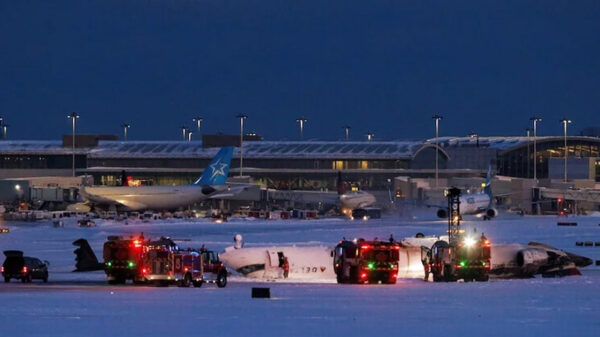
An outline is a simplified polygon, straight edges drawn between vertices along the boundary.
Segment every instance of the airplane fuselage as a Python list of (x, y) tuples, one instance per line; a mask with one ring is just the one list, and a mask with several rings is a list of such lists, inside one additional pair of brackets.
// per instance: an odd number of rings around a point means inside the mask
[(490, 207), (490, 199), (489, 195), (482, 193), (475, 194), (468, 194), (460, 197), (460, 214), (476, 214), (484, 212)]
[[(217, 191), (214, 187), (205, 187), (194, 185), (183, 185), (181, 186), (151, 186), (129, 187), (125, 186), (121, 187), (86, 187), (82, 192), (83, 197), (93, 204), (103, 206), (109, 206), (114, 205), (125, 210), (133, 211), (137, 211), (149, 209), (156, 210), (171, 210), (185, 207), (208, 198), (209, 196)], [(223, 190), (226, 186), (217, 186)]]

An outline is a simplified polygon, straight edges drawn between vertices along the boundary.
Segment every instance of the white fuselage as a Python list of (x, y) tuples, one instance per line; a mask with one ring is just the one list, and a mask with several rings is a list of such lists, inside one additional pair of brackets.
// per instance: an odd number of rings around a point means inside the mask
[(340, 202), (343, 209), (348, 209), (352, 210), (358, 208), (368, 207), (373, 205), (376, 201), (376, 198), (370, 193), (363, 191), (357, 191), (345, 193), (340, 195)]
[[(231, 247), (227, 248), (224, 253), (219, 254), (220, 259), (224, 262), (226, 266), (240, 274), (247, 277), (262, 279), (275, 279), (282, 278), (283, 271), (280, 265), (280, 256), (287, 256), (290, 266), (289, 278), (302, 280), (309, 279), (327, 281), (335, 281), (333, 266), (332, 247), (315, 247), (275, 246), (273, 247), (263, 247), (235, 249)], [(424, 271), (421, 259), (421, 249), (419, 245), (412, 247), (401, 247), (400, 254), (398, 277), (403, 278), (423, 278)]]
[[(129, 211), (152, 210), (169, 210), (181, 208), (203, 200), (210, 196), (211, 193), (207, 194), (203, 193), (203, 187), (195, 185), (184, 185), (180, 186), (152, 186), (130, 187), (126, 186), (120, 187), (86, 187), (81, 193), (84, 198), (93, 204), (107, 206), (114, 205), (118, 207), (122, 207)], [(219, 186), (219, 188), (226, 188), (226, 186)]]
[[(280, 265), (280, 258), (287, 257), (290, 265), (289, 280), (307, 280), (331, 282), (335, 281), (335, 274), (333, 268), (332, 248), (322, 246), (318, 247), (272, 246), (274, 247), (235, 248), (229, 247), (219, 256), (228, 268), (244, 276), (259, 279), (283, 279), (283, 271)], [(531, 277), (543, 271), (562, 270), (576, 267), (572, 261), (557, 264), (547, 257), (551, 255), (567, 257), (567, 253), (551, 247), (517, 244), (497, 244), (491, 246), (491, 264), (490, 277), (497, 278)], [(431, 247), (438, 240), (448, 241), (448, 236), (437, 237), (432, 236), (420, 238), (406, 238), (401, 241), (398, 278), (424, 278), (424, 268), (422, 262), (421, 247)]]
[(460, 214), (476, 214), (484, 212), (490, 207), (490, 196), (484, 193), (478, 193), (476, 194), (468, 194), (460, 197)]

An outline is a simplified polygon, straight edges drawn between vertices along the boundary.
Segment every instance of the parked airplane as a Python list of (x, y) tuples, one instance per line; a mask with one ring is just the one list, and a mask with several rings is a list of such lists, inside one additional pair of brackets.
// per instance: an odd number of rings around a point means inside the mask
[(197, 180), (190, 185), (170, 186), (146, 186), (132, 187), (128, 186), (106, 187), (83, 187), (80, 192), (85, 201), (97, 207), (127, 211), (136, 211), (149, 209), (156, 210), (171, 210), (181, 208), (206, 199), (212, 199), (229, 198), (238, 194), (248, 188), (247, 186), (239, 186), (231, 187), (225, 184), (229, 170), (233, 147), (223, 147), (213, 159)]
[[(484, 220), (488, 220), (498, 215), (498, 211), (493, 205), (494, 198), (491, 189), (491, 165), (488, 170), (484, 187), (482, 192), (466, 194), (460, 196), (460, 215), (477, 214), (483, 214)], [(440, 218), (447, 218), (448, 214), (448, 210), (447, 206), (442, 206), (436, 205), (432, 207), (438, 207), (437, 216)]]
[[(262, 279), (273, 279), (282, 278), (282, 268), (283, 258), (287, 257), (290, 266), (289, 279), (321, 281), (335, 281), (333, 266), (332, 248), (323, 246), (311, 247), (280, 246), (242, 248), (240, 243), (236, 247), (228, 247), (219, 256), (227, 267), (246, 277)], [(531, 242), (527, 245), (517, 244), (506, 244), (492, 245), (491, 252), (492, 257), (490, 274), (491, 278), (517, 278), (532, 277), (538, 274), (558, 276), (579, 275), (578, 267), (582, 267), (592, 264), (592, 260), (585, 257), (563, 251), (544, 244)], [(447, 236), (443, 237), (430, 236), (430, 237), (407, 238), (400, 241), (401, 245), (398, 278), (424, 278), (424, 269), (421, 258), (422, 247), (430, 247), (438, 240), (447, 240)]]
[(344, 213), (351, 213), (353, 209), (361, 208), (370, 207), (376, 202), (376, 198), (370, 193), (363, 191), (355, 191), (345, 192), (345, 184), (342, 178), (341, 172), (338, 172), (338, 195), (341, 208)]

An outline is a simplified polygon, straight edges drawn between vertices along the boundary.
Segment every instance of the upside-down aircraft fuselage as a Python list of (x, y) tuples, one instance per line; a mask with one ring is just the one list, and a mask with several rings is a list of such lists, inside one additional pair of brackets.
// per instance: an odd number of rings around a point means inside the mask
[[(335, 281), (333, 266), (332, 248), (323, 246), (313, 247), (279, 246), (266, 246), (264, 247), (240, 248), (228, 247), (219, 256), (228, 268), (246, 277), (262, 279), (275, 279), (282, 278), (281, 264), (286, 256), (290, 264), (289, 279), (325, 281)], [(547, 245), (532, 242), (526, 245), (522, 244), (494, 244), (491, 248), (491, 263), (490, 278), (517, 278), (532, 277), (538, 274), (563, 276), (580, 274), (577, 268), (591, 264), (592, 260), (575, 254), (569, 253)], [(422, 262), (422, 247), (430, 248), (437, 240), (447, 240), (447, 237), (406, 238), (400, 241), (401, 246), (400, 253), (398, 278), (424, 278), (424, 268)]]

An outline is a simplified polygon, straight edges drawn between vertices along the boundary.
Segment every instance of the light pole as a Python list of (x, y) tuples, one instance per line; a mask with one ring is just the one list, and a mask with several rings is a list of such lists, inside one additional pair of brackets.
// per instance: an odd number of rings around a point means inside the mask
[(526, 128), (527, 144), (527, 178), (531, 177), (530, 176), (530, 164), (531, 160), (530, 155), (531, 157), (530, 150), (530, 133), (531, 129), (530, 128)]
[(306, 121), (308, 120), (304, 117), (299, 117), (301, 118), (297, 118), (296, 121), (297, 122), (299, 123), (300, 131), (300, 140), (303, 140), (303, 133), (304, 123), (308, 122)]
[(186, 126), (182, 126), (179, 128), (183, 131), (182, 132), (183, 141), (186, 141), (187, 139), (187, 133), (186, 133), (188, 129)]
[(5, 141), (7, 138), (7, 128), (11, 125), (7, 124), (2, 124), (3, 138)]
[(72, 119), (72, 176), (75, 177), (75, 142), (76, 124), (76, 120), (81, 116), (76, 113), (77, 112), (73, 112), (67, 116), (68, 118)]
[(244, 120), (247, 119), (247, 115), (241, 114), (240, 114), (235, 117), (240, 119), (240, 172), (239, 176), (242, 177), (243, 175), (243, 134), (244, 124)]
[(568, 155), (567, 140), (567, 124), (571, 123), (572, 121), (566, 118), (564, 118), (559, 121), (563, 123), (564, 137), (564, 181), (566, 184), (568, 178), (567, 173), (567, 159)]
[(191, 120), (197, 123), (197, 136), (198, 140), (202, 140), (200, 139), (201, 133), (201, 126), (203, 119), (202, 117), (198, 116), (194, 118)]
[(4, 129), (2, 127), (3, 121), (3, 117), (0, 116), (0, 129)]
[(534, 116), (529, 119), (533, 122), (533, 143), (534, 157), (533, 164), (534, 162), (533, 169), (533, 175), (534, 183), (538, 184), (537, 183), (537, 146), (536, 142), (537, 132), (537, 122), (542, 121), (542, 119), (538, 117)]
[(126, 123), (122, 124), (121, 127), (123, 127), (124, 135), (124, 141), (127, 141), (128, 130), (131, 126), (130, 124)]
[(371, 141), (374, 136), (374, 133), (370, 132), (366, 134), (367, 140), (367, 141)]
[(349, 141), (349, 130), (352, 128), (348, 125), (346, 125), (345, 127), (344, 125), (345, 133), (345, 140), (348, 141)]
[(471, 132), (468, 136), (472, 139), (472, 138), (476, 138), (476, 147), (479, 147), (479, 135), (476, 133), (475, 132)]
[(436, 189), (438, 186), (438, 182), (439, 174), (438, 169), (439, 171), (439, 162), (438, 164), (439, 158), (438, 160), (439, 154), (439, 147), (438, 143), (439, 135), (439, 121), (444, 118), (440, 115), (435, 115), (432, 117), (435, 121), (435, 135), (436, 139), (435, 143), (436, 145), (435, 166), (435, 185)]
[(191, 142), (192, 141), (192, 137), (193, 133), (191, 130), (189, 133), (188, 131), (188, 142)]

